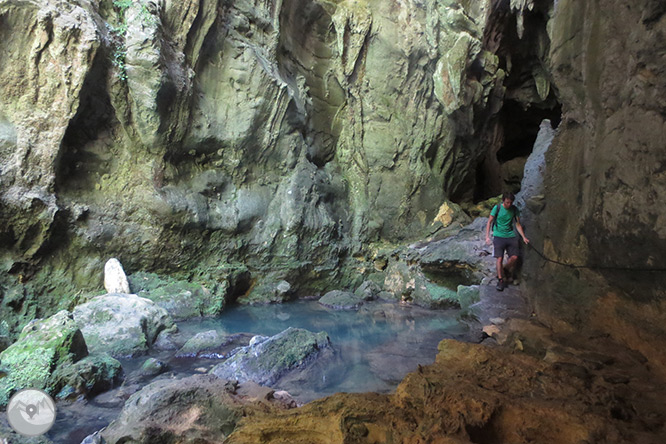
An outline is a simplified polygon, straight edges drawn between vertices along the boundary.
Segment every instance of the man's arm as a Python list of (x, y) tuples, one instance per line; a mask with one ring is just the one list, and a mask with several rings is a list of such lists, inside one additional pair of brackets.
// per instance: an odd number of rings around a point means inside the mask
[(516, 217), (516, 229), (521, 236), (525, 244), (527, 244), (529, 243), (529, 239), (525, 236), (523, 228), (520, 222), (520, 221), (519, 217)]
[(486, 228), (486, 243), (488, 244), (492, 243), (490, 241), (490, 230), (494, 216), (491, 215), (488, 220)]

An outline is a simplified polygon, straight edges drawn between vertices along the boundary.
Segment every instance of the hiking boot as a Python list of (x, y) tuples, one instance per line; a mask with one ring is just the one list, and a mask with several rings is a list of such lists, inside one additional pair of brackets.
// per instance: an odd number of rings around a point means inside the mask
[(503, 291), (505, 287), (505, 285), (504, 280), (500, 278), (498, 281), (496, 288), (497, 291)]

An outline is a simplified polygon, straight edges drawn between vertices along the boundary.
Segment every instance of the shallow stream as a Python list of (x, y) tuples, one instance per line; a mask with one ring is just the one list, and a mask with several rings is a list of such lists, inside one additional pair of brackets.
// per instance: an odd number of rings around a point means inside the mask
[[(293, 383), (273, 388), (287, 390), (300, 404), (338, 392), (392, 392), (407, 373), (416, 369), (418, 364), (426, 365), (434, 362), (438, 343), (445, 338), (465, 338), (468, 328), (457, 319), (458, 310), (430, 310), (391, 303), (375, 302), (364, 305), (357, 311), (342, 311), (325, 308), (315, 301), (299, 301), (286, 304), (258, 306), (240, 306), (227, 309), (221, 317), (178, 322), (179, 336), (181, 343), (200, 332), (216, 329), (221, 334), (248, 333), (271, 336), (291, 327), (303, 328), (314, 332), (325, 331), (329, 335), (335, 354), (335, 361), (307, 370), (309, 384)], [(137, 358), (121, 360), (126, 376), (122, 386), (86, 402), (58, 403), (57, 422), (47, 437), (58, 443), (80, 443), (83, 438), (107, 425), (118, 415), (127, 396), (154, 380), (137, 378), (136, 372), (147, 357), (143, 356)], [(175, 351), (155, 351), (148, 354), (169, 364), (169, 371), (156, 378), (180, 378), (207, 371), (221, 361), (213, 358), (174, 358)]]

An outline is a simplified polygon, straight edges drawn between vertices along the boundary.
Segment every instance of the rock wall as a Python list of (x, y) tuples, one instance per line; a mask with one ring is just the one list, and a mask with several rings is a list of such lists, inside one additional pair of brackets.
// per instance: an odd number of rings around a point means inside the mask
[[(295, 291), (344, 284), (357, 273), (352, 256), (363, 257), (366, 243), (420, 238), (443, 202), (454, 196), (470, 196), (476, 180), (475, 170), (487, 149), (474, 134), (500, 108), (505, 72), (497, 66), (497, 57), (482, 48), (490, 2), (380, 1), (348, 2), (169, 0), (20, 1), (3, 0), (0, 4), (2, 66), (0, 70), (0, 187), (3, 293), (15, 306), (2, 308), (30, 318), (71, 302), (73, 293), (101, 288), (101, 269), (107, 257), (118, 257), (130, 273), (142, 270), (212, 281), (241, 281), (231, 293), (266, 291), (286, 279)], [(38, 308), (34, 298), (47, 293), (55, 296), (42, 298)]]
[[(561, 0), (556, 3), (548, 26), (551, 43), (548, 59), (553, 82), (563, 107), (563, 121), (546, 156), (545, 209), (536, 219), (538, 226), (534, 233), (535, 246), (552, 259), (593, 268), (571, 269), (543, 261), (533, 253), (528, 256), (527, 264), (535, 305), (539, 315), (555, 326), (562, 321), (580, 327), (595, 327), (608, 331), (663, 364), (666, 360), (656, 344), (648, 345), (664, 331), (664, 280), (666, 237), (666, 210), (663, 205), (666, 187), (664, 138), (666, 134), (665, 115), (666, 80), (662, 39), (666, 30), (666, 9), (662, 2), (650, 1), (576, 2)], [(662, 269), (660, 273), (644, 269)]]

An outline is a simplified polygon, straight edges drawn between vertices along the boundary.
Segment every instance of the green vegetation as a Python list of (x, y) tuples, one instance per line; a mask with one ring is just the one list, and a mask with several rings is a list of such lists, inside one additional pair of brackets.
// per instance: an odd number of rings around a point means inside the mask
[[(118, 14), (118, 24), (110, 27), (111, 32), (118, 38), (112, 56), (112, 63), (118, 70), (118, 76), (120, 80), (127, 81), (127, 72), (126, 59), (127, 51), (125, 39), (128, 28), (128, 23), (126, 13), (130, 6), (134, 4), (134, 0), (113, 0), (113, 5)], [(139, 2), (141, 8), (139, 16), (142, 23), (150, 27), (157, 26), (157, 19), (150, 11), (145, 3)]]

